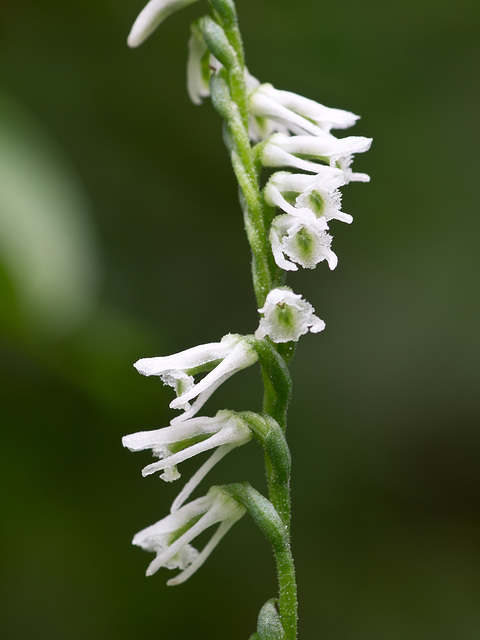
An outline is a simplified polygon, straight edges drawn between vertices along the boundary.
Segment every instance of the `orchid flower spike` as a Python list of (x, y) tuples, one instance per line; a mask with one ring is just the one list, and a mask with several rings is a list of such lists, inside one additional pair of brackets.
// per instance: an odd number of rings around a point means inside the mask
[(323, 219), (326, 223), (333, 218), (348, 223), (353, 221), (352, 216), (341, 211), (341, 194), (338, 188), (345, 184), (344, 172), (340, 169), (319, 165), (318, 172), (315, 176), (304, 174), (293, 174), (289, 172), (278, 172), (273, 174), (265, 186), (264, 193), (267, 204), (278, 207), (292, 216), (298, 215), (299, 209), (308, 209), (313, 212), (318, 219)]
[(317, 333), (325, 329), (325, 323), (314, 314), (314, 307), (285, 286), (271, 290), (267, 296), (264, 306), (257, 311), (264, 315), (254, 336), (258, 339), (264, 338), (267, 334), (274, 343), (298, 341), (299, 337), (308, 332)]
[[(282, 130), (286, 129), (296, 134), (303, 134), (308, 133), (315, 136), (324, 134), (332, 129), (343, 129), (353, 126), (359, 117), (347, 111), (329, 108), (319, 103), (288, 91), (277, 90), (270, 84), (262, 84), (250, 94), (250, 106), (253, 116), (261, 121), (265, 119), (274, 123), (273, 130)], [(280, 129), (275, 126), (280, 124)]]
[[(329, 134), (318, 136), (298, 135), (290, 136), (280, 133), (275, 133), (268, 139), (262, 151), (262, 162), (265, 167), (292, 167), (316, 174), (323, 162), (333, 167), (338, 163), (340, 168), (349, 169), (353, 153), (366, 152), (370, 147), (373, 139), (357, 136), (350, 136), (342, 139), (338, 139)], [(344, 171), (345, 182), (356, 181), (366, 181), (370, 178), (364, 174), (356, 174), (349, 171)], [(304, 159), (306, 157), (315, 160)]]
[[(239, 371), (254, 364), (258, 357), (254, 349), (243, 336), (236, 334), (226, 334), (219, 343), (210, 343), (194, 347), (170, 356), (146, 358), (141, 359), (134, 364), (135, 368), (142, 374), (148, 376), (155, 375), (160, 377), (162, 381), (175, 389), (177, 396), (170, 404), (170, 408), (183, 409), (185, 413), (173, 419), (172, 424), (186, 420), (194, 416), (218, 387), (226, 380)], [(209, 371), (196, 385), (194, 381), (194, 374)], [(196, 401), (190, 406), (190, 401), (195, 397)]]
[(160, 429), (135, 433), (125, 436), (122, 440), (123, 445), (132, 451), (151, 449), (154, 456), (158, 457), (159, 461), (147, 465), (141, 473), (144, 477), (162, 470), (161, 478), (167, 481), (173, 481), (180, 477), (176, 465), (198, 454), (217, 448), (222, 454), (215, 462), (233, 448), (247, 443), (251, 438), (251, 432), (245, 421), (236, 413), (226, 410), (221, 410), (213, 417), (197, 417)]
[(167, 17), (197, 0), (150, 0), (138, 16), (133, 25), (127, 40), (128, 45), (133, 48), (137, 47), (143, 43)]
[[(298, 209), (295, 216), (287, 214), (278, 216), (273, 221), (270, 231), (270, 240), (273, 254), (276, 264), (281, 268), (288, 271), (295, 271), (299, 268), (295, 264), (312, 269), (321, 261), (326, 260), (331, 271), (337, 266), (338, 260), (336, 255), (331, 249), (332, 236), (325, 232), (326, 221), (322, 218), (317, 218), (310, 209)], [(292, 262), (286, 259), (285, 255), (289, 257)]]
[[(157, 554), (155, 559), (151, 562), (146, 572), (147, 576), (153, 575), (161, 566), (170, 569), (180, 568), (182, 572), (169, 581), (166, 585), (177, 585), (186, 581), (205, 561), (213, 550), (235, 522), (242, 517), (246, 509), (220, 487), (213, 486), (205, 496), (197, 499), (185, 505), (175, 512), (170, 514), (155, 524), (137, 533), (133, 539), (132, 543)], [(220, 525), (202, 551), (198, 552), (190, 543), (195, 538), (208, 528), (220, 522)]]

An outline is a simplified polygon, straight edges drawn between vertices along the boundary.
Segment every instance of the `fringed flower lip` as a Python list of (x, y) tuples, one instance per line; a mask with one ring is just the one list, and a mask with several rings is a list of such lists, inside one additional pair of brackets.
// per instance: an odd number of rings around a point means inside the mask
[(309, 174), (296, 174), (284, 171), (276, 172), (271, 176), (264, 189), (264, 193), (267, 204), (278, 207), (292, 216), (299, 216), (302, 209), (309, 209), (319, 220), (324, 219), (326, 229), (328, 221), (334, 219), (349, 223), (353, 221), (352, 216), (341, 211), (341, 194), (338, 188), (345, 184), (344, 172), (340, 169), (318, 164), (317, 174), (313, 176)]
[[(155, 552), (156, 556), (147, 569), (147, 576), (153, 575), (159, 568), (164, 567), (170, 569), (181, 569), (181, 573), (168, 581), (166, 585), (177, 585), (186, 581), (205, 561), (234, 523), (244, 515), (246, 509), (220, 487), (214, 485), (206, 495), (187, 504), (159, 521), (136, 534), (131, 542), (147, 551)], [(220, 525), (201, 552), (197, 551), (190, 543), (199, 535), (215, 524)]]
[[(326, 260), (331, 271), (337, 266), (338, 260), (336, 255), (331, 249), (332, 236), (325, 231), (326, 223), (324, 219), (316, 217), (310, 209), (299, 209), (296, 216), (288, 214), (277, 216), (272, 223), (270, 231), (270, 241), (275, 262), (281, 268), (288, 271), (297, 271), (297, 263), (305, 268), (313, 269), (320, 262)], [(288, 256), (289, 260), (284, 257)]]
[[(258, 357), (254, 349), (243, 336), (236, 334), (227, 334), (220, 342), (200, 345), (170, 356), (143, 358), (136, 362), (134, 366), (142, 374), (148, 376), (154, 375), (160, 377), (164, 383), (173, 387), (178, 395), (170, 404), (171, 408), (184, 410), (185, 413), (173, 419), (172, 424), (186, 420), (194, 416), (218, 387), (226, 380), (239, 371), (254, 364)], [(195, 384), (194, 375), (209, 371), (199, 382)], [(196, 398), (195, 402), (190, 404), (191, 400)]]
[(263, 314), (258, 328), (254, 336), (259, 339), (269, 336), (273, 342), (278, 343), (297, 341), (301, 336), (309, 331), (315, 334), (325, 329), (325, 322), (315, 315), (313, 306), (302, 298), (300, 294), (295, 294), (292, 290), (286, 287), (280, 287), (270, 291), (262, 308), (258, 309), (259, 313)]

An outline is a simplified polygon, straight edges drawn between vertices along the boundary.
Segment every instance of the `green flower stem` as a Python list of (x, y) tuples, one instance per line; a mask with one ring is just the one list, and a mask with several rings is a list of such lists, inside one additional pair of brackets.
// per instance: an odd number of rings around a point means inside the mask
[[(220, 73), (212, 75), (210, 88), (213, 106), (225, 121), (224, 137), (238, 183), (247, 236), (252, 252), (252, 276), (258, 308), (262, 308), (269, 292), (282, 277), (273, 263), (268, 231), (273, 211), (266, 204), (260, 189), (261, 164), (259, 155), (251, 146), (249, 134), (249, 113), (242, 40), (237, 25), (233, 0), (209, 0), (214, 12), (215, 20), (207, 16), (200, 19), (199, 25), (208, 48), (224, 67)], [(276, 561), (279, 586), (278, 610), (285, 640), (295, 640), (297, 636), (297, 592), (294, 568), (290, 545), (290, 456), (284, 436), (287, 420), (287, 410), (291, 395), (291, 380), (286, 361), (294, 353), (290, 346), (282, 347), (282, 355), (269, 339), (258, 340), (251, 336), (250, 341), (258, 354), (264, 383), (263, 424), (258, 423), (253, 431), (264, 447), (266, 472), (270, 501), (250, 488), (237, 484), (237, 498), (244, 503), (260, 528), (272, 544)], [(257, 637), (264, 637), (259, 628)], [(264, 518), (267, 511), (270, 518)]]
[(289, 542), (284, 549), (278, 551), (274, 550), (278, 576), (279, 586), (279, 611), (280, 617), (285, 634), (285, 640), (296, 640), (297, 636), (297, 618), (298, 614), (297, 591), (294, 564)]
[(281, 622), (284, 632), (284, 640), (297, 640), (297, 592), (293, 559), (290, 546), (289, 535), (278, 513), (272, 503), (252, 487), (249, 482), (226, 485), (222, 488), (228, 492), (246, 508), (266, 538), (272, 545), (276, 562), (279, 588), (278, 608)]
[(271, 416), (258, 414), (251, 412), (243, 412), (238, 414), (246, 421), (254, 436), (264, 449), (266, 472), (270, 500), (281, 518), (286, 531), (289, 533), (290, 525), (290, 484), (291, 462), (290, 451), (284, 433), (280, 426)]

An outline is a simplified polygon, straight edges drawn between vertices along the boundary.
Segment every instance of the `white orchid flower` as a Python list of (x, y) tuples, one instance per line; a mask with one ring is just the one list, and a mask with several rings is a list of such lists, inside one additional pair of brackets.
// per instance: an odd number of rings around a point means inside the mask
[[(263, 131), (267, 133), (286, 129), (296, 134), (303, 134), (308, 133), (316, 136), (333, 129), (345, 129), (355, 124), (359, 117), (347, 111), (327, 107), (314, 101), (288, 91), (277, 90), (270, 84), (261, 84), (250, 95), (249, 99), (251, 112), (255, 118), (259, 120), (259, 124), (263, 123)], [(265, 119), (269, 122), (271, 126), (265, 126)], [(259, 132), (262, 133), (262, 127), (258, 126)]]
[(289, 289), (284, 287), (271, 290), (267, 296), (264, 306), (257, 310), (264, 315), (255, 334), (256, 338), (260, 339), (268, 335), (274, 343), (297, 341), (300, 336), (308, 332), (317, 333), (325, 329), (325, 323), (314, 314), (314, 309), (311, 304), (306, 301)]
[[(297, 271), (297, 263), (306, 268), (313, 269), (319, 262), (326, 260), (331, 271), (338, 265), (338, 259), (336, 255), (331, 249), (332, 236), (325, 231), (326, 224), (324, 218), (317, 218), (310, 209), (298, 209), (295, 216), (288, 214), (277, 216), (272, 223), (270, 231), (270, 240), (275, 261), (280, 268), (290, 271)], [(291, 262), (284, 257), (289, 256)]]
[[(337, 162), (349, 170), (350, 161), (353, 154), (367, 151), (371, 145), (372, 139), (359, 136), (350, 136), (342, 139), (338, 139), (329, 134), (317, 136), (299, 135), (290, 136), (280, 133), (275, 133), (267, 141), (262, 151), (262, 162), (265, 167), (292, 167), (316, 174), (322, 162), (334, 167)], [(364, 181), (365, 174), (354, 174), (349, 171), (344, 171), (345, 181)], [(317, 162), (305, 158), (311, 158)]]
[[(214, 456), (214, 464), (235, 447), (245, 444), (251, 439), (252, 435), (250, 430), (244, 421), (236, 413), (226, 410), (222, 410), (214, 417), (197, 417), (160, 429), (135, 433), (125, 436), (122, 440), (123, 445), (132, 451), (151, 449), (154, 456), (158, 457), (159, 461), (147, 465), (142, 472), (143, 477), (162, 471), (161, 478), (167, 481), (172, 481), (180, 477), (177, 468), (178, 464), (198, 454), (215, 449)], [(213, 466), (210, 458), (206, 463), (209, 469)]]
[(137, 47), (143, 43), (167, 17), (196, 1), (197, 0), (150, 0), (138, 16), (133, 25), (127, 40), (128, 45), (133, 48)]
[[(254, 364), (257, 359), (257, 354), (244, 337), (237, 334), (226, 334), (219, 343), (211, 343), (194, 347), (170, 356), (145, 358), (141, 359), (134, 364), (135, 368), (142, 374), (148, 376), (155, 375), (160, 377), (164, 383), (170, 385), (176, 390), (177, 396), (170, 404), (170, 408), (183, 409), (185, 413), (173, 419), (172, 424), (186, 420), (194, 416), (218, 387), (226, 380), (239, 371)], [(195, 385), (194, 374), (210, 371)], [(191, 406), (190, 401), (195, 398), (195, 402)]]
[(304, 174), (295, 174), (288, 172), (277, 172), (271, 176), (264, 190), (265, 199), (269, 205), (278, 207), (292, 216), (297, 216), (300, 209), (310, 209), (318, 219), (323, 219), (326, 223), (333, 218), (347, 223), (353, 222), (352, 216), (341, 211), (341, 194), (338, 188), (346, 183), (344, 173), (341, 169), (319, 165), (315, 176)]
[[(230, 496), (220, 487), (212, 487), (206, 496), (197, 499), (185, 505), (178, 510), (170, 514), (155, 524), (137, 533), (131, 542), (147, 551), (156, 552), (156, 557), (150, 564), (146, 572), (147, 576), (153, 575), (161, 566), (170, 569), (178, 568), (183, 571), (167, 582), (167, 585), (175, 585), (185, 582), (203, 564), (210, 554), (234, 523), (244, 515), (246, 509)], [(205, 530), (219, 522), (220, 525), (202, 551), (198, 552), (190, 543)]]

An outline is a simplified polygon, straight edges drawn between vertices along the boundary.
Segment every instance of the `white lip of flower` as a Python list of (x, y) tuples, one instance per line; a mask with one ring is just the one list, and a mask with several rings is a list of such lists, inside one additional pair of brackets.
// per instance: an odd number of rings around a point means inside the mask
[(368, 174), (359, 172), (353, 172), (350, 166), (353, 161), (353, 154), (345, 157), (338, 160), (337, 165), (343, 172), (345, 177), (346, 184), (353, 182), (363, 182), (367, 183), (370, 182), (370, 177)]
[[(326, 162), (333, 166), (340, 161), (346, 162), (348, 168), (352, 154), (366, 151), (370, 148), (372, 139), (358, 136), (350, 136), (342, 139), (338, 139), (328, 133), (321, 136), (305, 136), (301, 135), (289, 136), (281, 133), (277, 133), (272, 135), (266, 143), (262, 152), (262, 162), (264, 166), (273, 167), (288, 166), (317, 174), (320, 164), (297, 156), (305, 156), (315, 158), (322, 162)], [(350, 181), (355, 178), (350, 177)]]
[[(293, 133), (300, 134), (307, 132), (313, 135), (320, 135), (325, 132), (329, 132), (332, 128), (339, 129), (345, 129), (355, 124), (359, 117), (350, 112), (338, 109), (330, 108), (292, 92), (275, 89), (271, 84), (261, 84), (250, 96), (250, 105), (252, 114), (258, 118), (265, 118), (281, 125)], [(275, 126), (272, 130), (279, 130)]]
[[(352, 216), (341, 211), (341, 193), (337, 188), (345, 184), (344, 172), (340, 169), (319, 165), (315, 176), (304, 174), (293, 174), (289, 172), (278, 172), (272, 175), (264, 189), (265, 200), (269, 205), (278, 207), (292, 216), (298, 215), (299, 209), (310, 209), (318, 219), (323, 219), (327, 222), (333, 218), (348, 223), (353, 221)], [(285, 198), (284, 194), (295, 195), (295, 207)]]
[[(326, 223), (323, 218), (318, 218), (308, 209), (298, 209), (295, 216), (287, 214), (278, 216), (273, 221), (270, 231), (270, 240), (275, 261), (280, 268), (289, 271), (296, 271), (298, 268), (295, 263), (299, 264), (303, 267), (313, 269), (319, 262), (326, 260), (331, 271), (338, 265), (338, 259), (336, 255), (331, 249), (332, 236), (325, 232)], [(289, 257), (293, 262), (286, 259), (285, 255)]]
[(248, 442), (252, 437), (251, 432), (242, 419), (231, 411), (224, 410), (218, 412), (215, 417), (197, 417), (160, 429), (135, 433), (125, 436), (122, 440), (123, 445), (132, 451), (151, 449), (154, 456), (159, 456), (159, 461), (148, 465), (141, 471), (144, 477), (163, 470), (162, 479), (172, 481), (181, 476), (175, 468), (180, 463), (198, 454), (215, 449), (222, 454), (215, 457), (215, 463), (232, 449)]
[[(154, 375), (160, 376), (163, 382), (171, 386), (176, 390), (177, 396), (168, 406), (175, 409), (183, 409), (185, 413), (173, 419), (172, 424), (186, 420), (194, 416), (218, 387), (226, 380), (237, 372), (255, 363), (258, 357), (255, 351), (241, 335), (235, 334), (226, 334), (219, 343), (211, 343), (194, 347), (170, 356), (146, 358), (141, 359), (134, 364), (135, 368), (142, 374), (147, 376)], [(203, 372), (208, 370), (208, 374), (195, 385), (193, 376), (197, 373)], [(195, 397), (196, 401), (190, 406), (190, 401)]]
[(187, 92), (192, 102), (196, 105), (200, 105), (204, 98), (210, 97), (210, 77), (212, 73), (218, 71), (222, 66), (220, 62), (209, 52), (202, 35), (194, 25), (189, 42), (189, 49), (187, 65)]
[(288, 288), (276, 288), (269, 292), (263, 307), (257, 311), (264, 315), (255, 334), (256, 339), (264, 338), (267, 334), (275, 343), (295, 341), (302, 335), (310, 331), (314, 333), (322, 331), (325, 327), (325, 322), (315, 315), (313, 306)]
[(167, 17), (181, 9), (196, 1), (197, 0), (150, 0), (138, 16), (133, 25), (127, 40), (128, 45), (133, 48), (137, 47), (145, 41)]
[[(153, 575), (161, 566), (171, 569), (179, 568), (183, 571), (167, 582), (167, 585), (177, 585), (186, 581), (203, 564), (210, 554), (234, 523), (244, 515), (245, 509), (219, 487), (212, 487), (206, 496), (197, 499), (185, 505), (156, 523), (137, 533), (133, 539), (132, 543), (157, 554), (147, 569), (147, 576)], [(202, 551), (198, 552), (190, 543), (196, 537), (210, 527), (220, 522), (220, 525)]]

